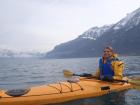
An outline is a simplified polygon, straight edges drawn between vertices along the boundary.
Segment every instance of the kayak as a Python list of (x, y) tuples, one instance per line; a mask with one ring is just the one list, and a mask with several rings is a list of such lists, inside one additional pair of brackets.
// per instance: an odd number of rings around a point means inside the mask
[(28, 89), (23, 89), (7, 90), (9, 91), (4, 90), (0, 90), (0, 105), (44, 105), (51, 104), (60, 103), (73, 100), (86, 98), (102, 96), (103, 95), (116, 92), (123, 91), (132, 88), (131, 84), (122, 82), (110, 82), (98, 80), (96, 79), (81, 78), (78, 80), (69, 80), (67, 81), (50, 84), (39, 86), (32, 87)]

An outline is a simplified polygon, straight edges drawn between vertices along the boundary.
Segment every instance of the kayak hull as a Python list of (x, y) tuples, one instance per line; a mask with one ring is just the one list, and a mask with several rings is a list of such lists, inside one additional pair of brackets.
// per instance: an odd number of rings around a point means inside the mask
[(129, 83), (115, 82), (107, 82), (94, 79), (82, 79), (78, 82), (61, 82), (53, 84), (45, 85), (40, 86), (32, 87), (28, 93), (24, 95), (15, 97), (7, 95), (6, 92), (7, 91), (1, 90), (0, 93), (0, 105), (42, 105), (58, 103), (74, 100), (79, 99), (87, 98), (92, 97), (96, 97), (111, 93), (122, 91), (132, 88), (132, 87)]

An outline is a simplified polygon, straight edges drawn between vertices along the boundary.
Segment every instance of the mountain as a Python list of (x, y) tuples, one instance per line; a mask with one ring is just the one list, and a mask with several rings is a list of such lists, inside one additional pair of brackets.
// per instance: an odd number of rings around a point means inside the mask
[(107, 25), (109, 26), (106, 25), (102, 27), (94, 27), (88, 30), (78, 37), (80, 38), (91, 39), (95, 40), (99, 37), (103, 35), (103, 33), (105, 33), (108, 29), (112, 27), (112, 25)]
[(113, 47), (117, 53), (121, 54), (122, 55), (140, 55), (140, 14), (140, 8), (139, 8), (128, 15), (115, 24), (110, 25), (101, 27), (94, 27), (88, 30), (81, 35), (77, 38), (68, 42), (58, 45), (51, 51), (46, 54), (46, 57), (49, 58), (67, 58), (84, 57), (88, 57), (101, 56), (103, 48), (108, 45)]
[(36, 57), (44, 57), (45, 54), (38, 52), (19, 52), (12, 50), (0, 48), (0, 58), (23, 58)]
[(93, 42), (96, 40), (105, 32), (111, 27), (109, 26), (105, 26), (98, 28), (99, 27), (94, 27), (88, 30), (81, 35), (77, 38), (74, 40), (70, 41), (66, 43), (63, 43), (57, 46), (51, 51), (47, 53), (47, 58), (68, 58), (75, 57), (73, 58), (78, 57), (87, 57), (92, 56), (93, 50), (94, 50), (92, 44), (93, 46)]

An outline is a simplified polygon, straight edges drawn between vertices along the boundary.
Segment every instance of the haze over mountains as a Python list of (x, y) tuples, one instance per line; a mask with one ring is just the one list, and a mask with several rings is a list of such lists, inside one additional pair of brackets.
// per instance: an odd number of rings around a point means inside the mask
[(10, 49), (6, 49), (0, 48), (0, 58), (29, 58), (34, 57), (38, 58), (42, 57), (40, 58), (44, 57), (44, 53), (36, 52), (25, 52), (15, 51)]
[(58, 45), (51, 51), (46, 54), (46, 57), (49, 58), (73, 58), (88, 57), (101, 56), (102, 51), (104, 47), (109, 45), (116, 49), (114, 50), (121, 55), (140, 55), (140, 8), (139, 8), (128, 15), (115, 24), (107, 25), (100, 27), (93, 27), (85, 32), (81, 35), (80, 35), (75, 39), (65, 43)]

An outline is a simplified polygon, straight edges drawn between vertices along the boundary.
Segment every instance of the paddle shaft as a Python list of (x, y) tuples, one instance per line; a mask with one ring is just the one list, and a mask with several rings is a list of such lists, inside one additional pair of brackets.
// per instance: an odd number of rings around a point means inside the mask
[[(91, 79), (94, 78), (99, 79), (96, 77), (92, 76), (90, 77), (84, 76), (81, 74), (73, 74), (73, 76), (78, 76), (83, 77), (87, 77), (87, 79)], [(122, 80), (112, 79), (112, 81), (121, 82), (127, 82), (128, 84), (128, 81), (126, 80)]]

